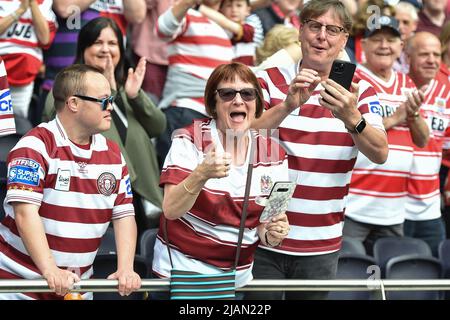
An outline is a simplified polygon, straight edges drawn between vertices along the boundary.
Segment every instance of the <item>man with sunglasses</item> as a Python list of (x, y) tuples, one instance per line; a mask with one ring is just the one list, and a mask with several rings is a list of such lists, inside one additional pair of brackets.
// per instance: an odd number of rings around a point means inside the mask
[[(73, 65), (63, 70), (56, 76), (53, 91), (55, 100), (56, 118), (33, 129), (18, 142), (8, 156), (8, 190), (4, 205), (6, 215), (0, 226), (0, 279), (35, 279), (44, 278), (55, 293), (22, 293), (0, 294), (0, 299), (61, 299), (75, 283), (82, 279), (89, 279), (93, 272), (92, 265), (103, 235), (112, 219), (114, 227), (117, 251), (117, 271), (107, 278), (119, 281), (118, 291), (122, 295), (128, 295), (139, 288), (141, 283), (140, 276), (133, 271), (133, 262), (137, 235), (130, 181), (126, 164), (117, 144), (104, 138), (100, 133), (109, 129), (111, 122), (112, 100), (109, 82), (97, 69), (86, 65)], [(92, 293), (84, 293), (84, 299), (92, 299)]]
[[(346, 197), (353, 167), (359, 150), (375, 163), (382, 163), (386, 160), (388, 151), (385, 130), (378, 110), (379, 102), (375, 92), (367, 82), (354, 78), (350, 91), (328, 78), (332, 64), (346, 44), (352, 24), (350, 16), (340, 0), (312, 0), (304, 6), (300, 16), (301, 23), (299, 39), (302, 45), (302, 61), (287, 68), (270, 68), (258, 74), (264, 94), (267, 111), (255, 121), (253, 127), (260, 128), (278, 128), (281, 145), (287, 150), (291, 181), (296, 181), (297, 186), (287, 211), (291, 229), (281, 246), (274, 248), (261, 245), (256, 252), (253, 274), (256, 279), (331, 279), (335, 277), (339, 250), (341, 246)], [(285, 299), (323, 299), (328, 296), (325, 291), (301, 292), (289, 291), (285, 293)], [(283, 299), (283, 292), (253, 292), (246, 296), (250, 299)]]

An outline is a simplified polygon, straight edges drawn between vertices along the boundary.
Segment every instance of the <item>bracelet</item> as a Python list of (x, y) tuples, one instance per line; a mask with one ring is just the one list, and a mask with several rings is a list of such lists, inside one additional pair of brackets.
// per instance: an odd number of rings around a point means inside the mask
[(192, 195), (197, 195), (201, 192), (196, 193), (188, 189), (188, 187), (187, 187), (185, 182), (183, 182), (183, 186), (186, 192)]
[(269, 242), (268, 239), (268, 231), (266, 231), (265, 234), (265, 241), (267, 246), (271, 247), (275, 247), (280, 245), (281, 243), (281, 242), (277, 244), (274, 245)]
[(14, 12), (10, 12), (12, 13), (10, 14), (13, 19), (13, 21), (18, 21), (19, 19), (19, 17), (15, 11), (12, 11)]

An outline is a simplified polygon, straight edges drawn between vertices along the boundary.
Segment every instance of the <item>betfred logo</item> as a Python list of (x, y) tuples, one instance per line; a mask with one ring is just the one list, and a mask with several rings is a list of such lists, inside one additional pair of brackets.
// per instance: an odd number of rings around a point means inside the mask
[(25, 158), (15, 158), (10, 162), (10, 166), (12, 167), (17, 166), (23, 166), (28, 167), (31, 169), (35, 170), (39, 169), (40, 165), (40, 164), (35, 161), (31, 159)]

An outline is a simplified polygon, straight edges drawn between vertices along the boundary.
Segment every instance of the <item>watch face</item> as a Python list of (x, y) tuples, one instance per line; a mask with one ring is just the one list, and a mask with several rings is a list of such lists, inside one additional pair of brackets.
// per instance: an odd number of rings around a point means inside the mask
[(361, 118), (361, 119), (357, 125), (356, 124), (355, 131), (359, 134), (363, 131), (366, 126), (366, 122), (364, 118)]

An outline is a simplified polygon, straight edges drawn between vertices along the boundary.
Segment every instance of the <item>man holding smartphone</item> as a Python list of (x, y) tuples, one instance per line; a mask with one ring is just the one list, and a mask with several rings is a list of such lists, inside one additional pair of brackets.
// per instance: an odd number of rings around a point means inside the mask
[[(267, 111), (253, 125), (257, 128), (278, 128), (280, 141), (287, 152), (291, 180), (296, 181), (297, 186), (287, 211), (292, 230), (280, 246), (272, 248), (262, 246), (256, 251), (253, 275), (257, 279), (333, 279), (336, 274), (338, 255), (341, 244), (346, 197), (353, 167), (359, 150), (375, 163), (382, 163), (386, 160), (388, 152), (386, 136), (379, 110), (379, 102), (375, 92), (367, 82), (355, 78), (350, 91), (328, 78), (333, 62), (346, 44), (352, 24), (350, 16), (345, 7), (339, 0), (312, 0), (306, 4), (301, 13), (300, 40), (302, 44), (302, 61), (287, 68), (270, 68), (258, 74), (264, 93)], [(328, 293), (323, 291), (305, 292), (285, 292), (286, 299), (325, 299)], [(284, 292), (251, 292), (246, 296), (250, 299), (282, 299)]]

